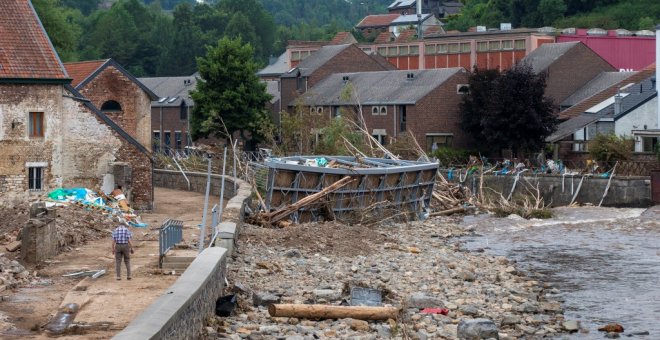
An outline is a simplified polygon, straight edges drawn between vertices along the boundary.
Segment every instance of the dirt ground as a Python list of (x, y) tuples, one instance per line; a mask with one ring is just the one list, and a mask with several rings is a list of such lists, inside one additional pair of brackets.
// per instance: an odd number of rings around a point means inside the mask
[[(74, 302), (82, 306), (74, 321), (79, 327), (75, 333), (59, 337), (63, 339), (108, 339), (122, 329), (176, 280), (179, 276), (161, 275), (158, 269), (158, 228), (167, 217), (184, 221), (184, 243), (196, 245), (202, 216), (204, 198), (202, 194), (155, 188), (155, 208), (153, 213), (141, 215), (143, 222), (149, 224), (149, 228), (131, 228), (134, 236), (135, 253), (131, 259), (133, 280), (126, 280), (125, 268), (122, 264), (122, 281), (115, 280), (114, 258), (111, 252), (111, 235), (76, 247), (49, 260), (40, 267), (27, 267), (33, 275), (36, 271), (36, 279), (11, 291), (0, 292), (0, 338), (12, 338), (49, 339), (42, 328), (54, 316), (61, 305)], [(83, 270), (92, 270), (105, 269), (107, 274), (97, 279), (71, 278), (62, 275)], [(210, 216), (206, 222), (210, 225)]]

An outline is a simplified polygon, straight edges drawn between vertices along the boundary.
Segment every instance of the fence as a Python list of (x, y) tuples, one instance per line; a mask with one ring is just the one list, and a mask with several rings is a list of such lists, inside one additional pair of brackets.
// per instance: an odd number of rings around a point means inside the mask
[(162, 225), (159, 230), (159, 266), (162, 266), (162, 260), (166, 252), (176, 245), (177, 243), (181, 242), (183, 238), (182, 236), (183, 222), (178, 220), (167, 219)]

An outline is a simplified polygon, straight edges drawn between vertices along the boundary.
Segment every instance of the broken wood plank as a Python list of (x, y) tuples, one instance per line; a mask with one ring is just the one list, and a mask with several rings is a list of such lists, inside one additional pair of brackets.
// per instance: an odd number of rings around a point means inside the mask
[(430, 217), (441, 216), (452, 215), (450, 214), (465, 212), (465, 208), (463, 207), (456, 207), (458, 208), (454, 208), (446, 210), (435, 212), (429, 214)]
[(17, 250), (21, 247), (21, 241), (14, 241), (6, 246), (6, 250), (10, 252), (13, 252)]
[(378, 320), (397, 319), (399, 309), (395, 307), (350, 306), (320, 305), (294, 304), (273, 304), (268, 306), (268, 310), (271, 317), (291, 317), (311, 319), (335, 319), (350, 318), (364, 320)]

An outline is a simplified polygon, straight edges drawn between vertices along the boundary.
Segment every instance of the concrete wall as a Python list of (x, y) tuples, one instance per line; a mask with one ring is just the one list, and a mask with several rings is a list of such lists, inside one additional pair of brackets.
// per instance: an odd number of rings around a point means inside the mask
[[(517, 193), (526, 193), (525, 187), (538, 186), (546, 203), (556, 207), (570, 204), (573, 195), (576, 191), (582, 177), (577, 175), (572, 178), (569, 176), (540, 175), (536, 176), (522, 176), (519, 181), (514, 192), (514, 198)], [(603, 202), (603, 206), (632, 207), (645, 207), (651, 205), (650, 181), (648, 177), (616, 177), (612, 179), (608, 193)], [(598, 205), (607, 185), (608, 179), (596, 177), (585, 177), (575, 202), (582, 204), (587, 203)], [(486, 175), (484, 179), (484, 186), (502, 193), (506, 198), (512, 188), (515, 177), (514, 175), (498, 176)], [(470, 189), (472, 186), (472, 178), (468, 178), (465, 183)], [(477, 175), (474, 183), (478, 189), (479, 179)]]
[(178, 280), (160, 297), (146, 309), (130, 324), (113, 338), (118, 340), (149, 339), (197, 339), (200, 335), (207, 316), (214, 313), (216, 300), (223, 294), (226, 263), (228, 255), (226, 249), (219, 247), (212, 247), (204, 250), (191, 264)]

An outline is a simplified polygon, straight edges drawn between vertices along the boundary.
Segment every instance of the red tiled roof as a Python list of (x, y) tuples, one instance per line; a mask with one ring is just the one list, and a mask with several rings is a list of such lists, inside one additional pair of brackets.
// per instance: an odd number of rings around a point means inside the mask
[(0, 7), (0, 55), (0, 79), (56, 79), (60, 80), (69, 79), (58, 57), (29, 0), (0, 0)]
[(338, 32), (331, 41), (330, 44), (342, 44), (347, 39), (350, 34), (349, 32)]
[(559, 120), (566, 120), (578, 116), (590, 108), (617, 94), (618, 89), (630, 83), (638, 83), (654, 75), (656, 70), (656, 64), (654, 63), (639, 71), (629, 77), (618, 83), (594, 95), (559, 113)]
[(67, 72), (72, 79), (72, 86), (76, 87), (109, 60), (107, 59), (103, 60), (89, 61), (70, 63), (65, 63), (64, 66)]
[(360, 22), (356, 27), (362, 28), (371, 27), (378, 27), (389, 26), (394, 20), (400, 16), (400, 14), (385, 14), (381, 15), (369, 15), (364, 18)]
[(388, 31), (384, 32), (382, 32), (375, 38), (374, 43), (377, 44), (388, 43), (390, 42), (392, 37), (392, 33)]
[(416, 40), (416, 35), (417, 33), (415, 29), (408, 29), (398, 34), (400, 35), (396, 38), (395, 42), (399, 43), (400, 42), (409, 42), (415, 40)]

